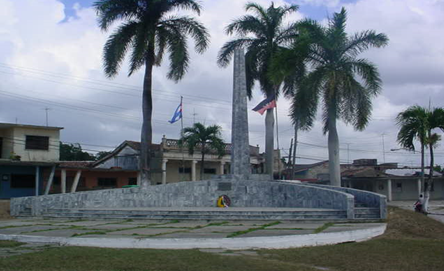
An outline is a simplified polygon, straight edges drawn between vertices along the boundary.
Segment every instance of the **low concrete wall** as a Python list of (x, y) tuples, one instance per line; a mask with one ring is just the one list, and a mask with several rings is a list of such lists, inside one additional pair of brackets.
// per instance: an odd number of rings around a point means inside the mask
[(11, 200), (11, 215), (16, 216), (29, 207), (33, 216), (39, 216), (49, 209), (58, 208), (121, 208), (144, 207), (209, 207), (216, 206), (217, 198), (222, 195), (230, 196), (232, 202), (231, 207), (273, 207), (314, 208), (347, 210), (347, 217), (351, 219), (354, 217), (354, 196), (343, 192), (319, 187), (268, 181), (247, 181), (211, 180), (209, 181), (187, 182), (153, 186), (146, 189), (136, 188), (117, 189), (96, 191), (81, 192), (66, 194), (59, 194), (35, 197), (16, 198)]
[(350, 194), (354, 196), (357, 203), (364, 203), (367, 207), (376, 208), (380, 208), (380, 219), (387, 219), (387, 199), (385, 195), (380, 194), (367, 191), (350, 188), (344, 187), (338, 187), (322, 185), (314, 184), (305, 184), (307, 185), (317, 187), (324, 187), (328, 189), (333, 190), (344, 192)]

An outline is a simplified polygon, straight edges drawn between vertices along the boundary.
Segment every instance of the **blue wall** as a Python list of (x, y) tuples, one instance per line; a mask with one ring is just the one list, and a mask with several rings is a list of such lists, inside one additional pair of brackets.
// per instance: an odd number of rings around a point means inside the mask
[[(29, 174), (35, 175), (36, 171), (36, 166), (6, 166), (2, 165), (0, 168), (0, 199), (7, 199), (15, 197), (35, 196), (35, 188), (11, 188), (11, 174)], [(44, 167), (40, 167), (39, 193), (42, 194), (43, 188), (43, 174), (42, 174)], [(7, 179), (6, 181), (2, 178), (7, 175)]]

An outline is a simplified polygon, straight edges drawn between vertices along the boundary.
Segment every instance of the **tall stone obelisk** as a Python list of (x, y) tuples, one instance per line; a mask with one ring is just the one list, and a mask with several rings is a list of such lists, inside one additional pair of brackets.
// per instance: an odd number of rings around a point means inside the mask
[(248, 123), (247, 100), (246, 72), (245, 65), (245, 57), (243, 49), (236, 49), (234, 53), (234, 70), (232, 116), (232, 136), (231, 140), (232, 144), (231, 155), (231, 174), (239, 177), (248, 178), (251, 172), (250, 165), (250, 157), (249, 140)]

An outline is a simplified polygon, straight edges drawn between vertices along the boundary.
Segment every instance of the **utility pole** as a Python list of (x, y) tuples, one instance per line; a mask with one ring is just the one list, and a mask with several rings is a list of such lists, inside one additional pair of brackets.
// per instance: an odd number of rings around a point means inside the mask
[(386, 134), (384, 133), (380, 135), (382, 136), (383, 151), (383, 160), (384, 164), (386, 162), (385, 155), (385, 142), (384, 137)]
[(349, 149), (350, 151), (349, 147), (351, 143), (343, 143), (347, 145), (347, 163), (350, 164), (350, 160)]
[(288, 167), (286, 168), (290, 168), (290, 167), (292, 164), (292, 154), (293, 142), (293, 138), (291, 138), (291, 141), (289, 151)]

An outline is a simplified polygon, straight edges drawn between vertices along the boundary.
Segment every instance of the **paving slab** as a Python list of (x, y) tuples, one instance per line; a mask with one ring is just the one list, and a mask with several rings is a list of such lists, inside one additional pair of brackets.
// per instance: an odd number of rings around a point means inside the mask
[(191, 232), (196, 233), (210, 233), (214, 232), (229, 233), (240, 231), (244, 231), (249, 229), (251, 227), (247, 226), (211, 226), (207, 227), (196, 229), (191, 230)]
[(90, 230), (68, 229), (59, 229), (55, 230), (39, 232), (26, 233), (25, 235), (36, 236), (56, 237), (72, 237), (73, 235), (86, 233), (92, 231)]
[(19, 234), (27, 232), (31, 232), (36, 230), (40, 231), (41, 230), (56, 229), (59, 227), (53, 226), (27, 226), (25, 227), (15, 227), (0, 229), (0, 234)]
[(257, 231), (252, 231), (245, 234), (239, 235), (233, 238), (252, 237), (257, 237), (278, 236), (283, 236), (298, 235), (313, 234), (313, 230), (255, 230)]
[(181, 232), (179, 233), (170, 233), (165, 235), (159, 236), (154, 237), (156, 238), (225, 238), (227, 237), (227, 233), (221, 233), (201, 232)]
[(140, 225), (122, 224), (105, 224), (107, 225), (101, 224), (103, 225), (98, 225), (87, 227), (95, 230), (106, 230), (104, 231), (111, 230), (120, 230), (129, 229), (137, 227), (141, 227), (144, 225)]
[[(165, 227), (184, 228), (193, 228), (199, 226), (205, 226), (212, 222), (204, 221), (181, 221), (177, 223), (172, 223), (165, 222), (162, 224), (150, 226), (151, 227), (155, 228), (156, 227), (160, 228)], [(213, 223), (217, 223), (219, 222), (215, 222)]]
[(184, 229), (174, 229), (150, 228), (139, 228), (137, 229), (132, 229), (120, 231), (112, 232), (108, 232), (107, 235), (136, 235), (134, 234), (141, 235), (153, 235), (162, 234), (179, 231)]
[(67, 221), (69, 222), (63, 222), (56, 224), (59, 225), (66, 225), (73, 226), (88, 227), (92, 227), (101, 225), (106, 224), (108, 223), (104, 221), (81, 221), (71, 222)]
[(266, 228), (269, 229), (291, 229), (295, 228), (308, 229), (315, 229), (320, 227), (324, 225), (324, 223), (323, 222), (317, 223), (294, 223), (282, 222), (282, 223), (275, 225), (273, 225)]

